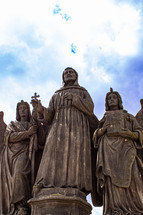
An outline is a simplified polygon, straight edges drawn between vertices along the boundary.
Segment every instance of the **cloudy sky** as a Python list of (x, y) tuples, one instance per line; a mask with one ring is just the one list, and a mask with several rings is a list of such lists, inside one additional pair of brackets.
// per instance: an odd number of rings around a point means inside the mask
[[(4, 119), (6, 124), (15, 119), (15, 112), (16, 104), (22, 99), (30, 102), (32, 95), (36, 92), (39, 94), (43, 105), (48, 106), (49, 99), (57, 89), (61, 87), (62, 83), (61, 75), (64, 69), (68, 66), (73, 67), (79, 73), (79, 84), (87, 89), (93, 99), (95, 106), (94, 112), (100, 120), (103, 115), (105, 103), (105, 96), (111, 87), (122, 95), (124, 108), (134, 115), (140, 110), (140, 98), (143, 98), (143, 4), (143, 0), (60, 0), (0, 0), (0, 93), (1, 103), (0, 110), (4, 111), (5, 115)], [(101, 214), (101, 210), (94, 209), (98, 211), (96, 214)]]

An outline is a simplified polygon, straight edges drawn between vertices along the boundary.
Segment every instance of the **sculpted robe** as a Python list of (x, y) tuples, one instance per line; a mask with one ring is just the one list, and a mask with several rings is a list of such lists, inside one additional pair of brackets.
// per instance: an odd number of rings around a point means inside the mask
[(3, 119), (3, 115), (4, 115), (3, 111), (0, 111), (0, 155), (1, 157), (1, 153), (4, 146), (4, 132), (5, 134), (6, 125)]
[[(31, 194), (30, 180), (31, 164), (31, 152), (29, 152), (29, 147), (32, 147), (33, 136), (31, 140), (27, 137), (27, 136), (25, 132), (29, 127), (29, 122), (22, 124), (23, 123), (19, 121), (15, 121), (10, 123), (6, 129), (5, 138), (5, 146), (2, 152), (1, 160), (0, 165), (0, 214), (7, 215), (13, 215), (17, 214), (17, 210), (15, 206), (18, 206), (19, 202), (23, 208), (22, 203), (26, 204), (27, 200), (30, 198)], [(12, 142), (8, 141), (11, 135), (12, 141)]]
[[(90, 129), (88, 117), (93, 114), (93, 103), (87, 91), (83, 88), (78, 85), (74, 86), (65, 86), (56, 92), (53, 96), (50, 102), (48, 109), (45, 109), (45, 121), (52, 126), (47, 137), (43, 154), (36, 181), (36, 184), (42, 183), (43, 187), (71, 187), (80, 189), (86, 193), (90, 192), (92, 187), (91, 164), (91, 150), (90, 133)], [(74, 95), (72, 100), (63, 99), (63, 95), (68, 92)]]
[[(106, 215), (126, 215), (143, 214), (143, 164), (140, 158), (138, 157), (137, 150), (140, 150), (143, 146), (142, 132), (141, 128), (134, 117), (123, 110), (118, 110), (122, 114), (123, 120), (122, 119), (124, 126), (122, 127), (128, 129), (133, 132), (138, 132), (139, 136), (139, 141), (134, 141), (128, 138), (124, 138), (118, 135), (118, 129), (115, 133), (108, 135), (108, 128), (106, 133), (97, 140), (97, 144), (99, 145), (97, 155), (96, 173), (97, 181), (97, 192), (103, 192), (103, 207), (104, 209), (103, 214)], [(107, 111), (101, 121), (101, 128), (108, 124), (107, 119)], [(99, 130), (96, 130), (95, 135), (96, 140), (96, 133)], [(117, 125), (114, 126), (119, 126), (119, 121)], [(113, 123), (111, 126), (114, 127)]]
[(135, 117), (142, 128), (143, 128), (143, 108), (141, 108), (141, 110), (137, 113)]

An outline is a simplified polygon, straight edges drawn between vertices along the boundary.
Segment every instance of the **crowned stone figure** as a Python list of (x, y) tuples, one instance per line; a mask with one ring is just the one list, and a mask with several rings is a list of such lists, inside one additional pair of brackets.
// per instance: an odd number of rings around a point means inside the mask
[(121, 96), (116, 92), (111, 89), (111, 91), (107, 93), (105, 101), (106, 111), (103, 117), (99, 123), (99, 128), (95, 130), (93, 138), (95, 146), (98, 149), (97, 154), (96, 170), (97, 184), (97, 194), (102, 202), (103, 206), (103, 215), (112, 215), (143, 214), (143, 164), (141, 160), (138, 155), (138, 150), (141, 150), (143, 147), (143, 130), (137, 121), (135, 117), (123, 109)]

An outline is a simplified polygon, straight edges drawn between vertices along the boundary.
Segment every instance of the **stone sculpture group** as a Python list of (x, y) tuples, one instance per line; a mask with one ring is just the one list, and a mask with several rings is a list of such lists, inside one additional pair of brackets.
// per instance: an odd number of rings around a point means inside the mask
[(3, 112), (0, 112), (0, 211), (0, 215), (87, 215), (91, 214), (92, 207), (86, 200), (87, 195), (91, 194), (93, 206), (103, 206), (103, 215), (143, 215), (143, 111), (143, 100), (141, 99), (141, 109), (135, 117), (123, 109), (122, 100), (120, 94), (112, 89), (106, 94), (105, 103), (105, 113), (100, 122), (93, 112), (94, 106), (93, 102), (87, 90), (78, 84), (78, 73), (72, 68), (68, 67), (64, 71), (62, 76), (63, 80), (63, 86), (54, 93), (47, 108), (42, 105), (38, 95), (35, 93), (31, 101), (33, 108), (31, 115), (29, 103), (22, 101), (17, 104), (16, 115), (16, 120), (6, 126), (3, 120)]

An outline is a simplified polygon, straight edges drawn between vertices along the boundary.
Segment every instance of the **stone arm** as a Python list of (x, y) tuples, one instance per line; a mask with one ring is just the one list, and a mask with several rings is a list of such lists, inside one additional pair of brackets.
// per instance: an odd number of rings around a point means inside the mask
[(135, 134), (136, 133), (137, 138), (134, 140), (136, 140), (135, 143), (136, 148), (143, 148), (143, 129), (140, 125), (135, 117), (131, 115), (132, 124), (134, 125), (132, 125), (133, 129), (133, 133)]
[(83, 98), (80, 97), (76, 95), (73, 95), (72, 101), (72, 105), (77, 108), (77, 109), (81, 111), (87, 115), (89, 115), (89, 116), (93, 114), (93, 111), (94, 105), (90, 96), (87, 92), (84, 92), (84, 94)]
[(93, 136), (92, 140), (93, 138), (94, 147), (97, 148), (98, 148), (99, 144), (98, 143), (98, 139), (106, 133), (107, 129), (108, 126), (104, 127), (103, 126), (103, 125), (105, 121), (105, 116), (103, 116), (103, 118), (99, 121), (98, 126), (98, 128), (94, 131)]
[(134, 116), (130, 114), (128, 114), (128, 118), (127, 116), (126, 120), (128, 119), (129, 122), (130, 120), (130, 124), (129, 128), (128, 126), (122, 129), (123, 130), (119, 132), (119, 135), (124, 138), (131, 139), (133, 142), (134, 140), (134, 143), (137, 148), (140, 147), (142, 148), (143, 144), (143, 130), (139, 124)]
[(55, 111), (54, 110), (54, 105), (53, 96), (51, 100), (50, 101), (49, 106), (50, 107), (46, 108), (43, 106), (42, 105), (40, 102), (39, 100), (37, 111), (38, 111), (38, 120), (44, 124), (47, 125), (47, 124), (50, 125), (52, 121)]
[(137, 141), (139, 138), (139, 133), (136, 131), (131, 131), (128, 129), (121, 129), (123, 130), (118, 133), (122, 136), (122, 137), (131, 139), (135, 141)]
[(43, 123), (46, 124), (50, 125), (53, 119), (54, 115), (55, 112), (53, 110), (50, 106), (47, 108), (44, 107), (43, 119)]
[(7, 130), (6, 129), (5, 136), (9, 136), (9, 141), (10, 143), (14, 143), (28, 139), (34, 134), (35, 134), (37, 130), (37, 126), (31, 126), (27, 131), (15, 132), (11, 131), (11, 132)]
[(90, 116), (91, 114), (92, 116), (93, 112), (94, 105), (90, 96), (87, 91), (84, 91), (82, 96), (79, 96), (74, 93), (75, 94), (71, 93), (68, 92), (63, 95), (64, 99), (71, 100), (72, 102), (72, 106), (73, 106), (82, 112)]
[(10, 134), (9, 138), (9, 142), (12, 143), (20, 142), (21, 141), (29, 138), (29, 135), (27, 131), (23, 131), (25, 132), (14, 132)]

